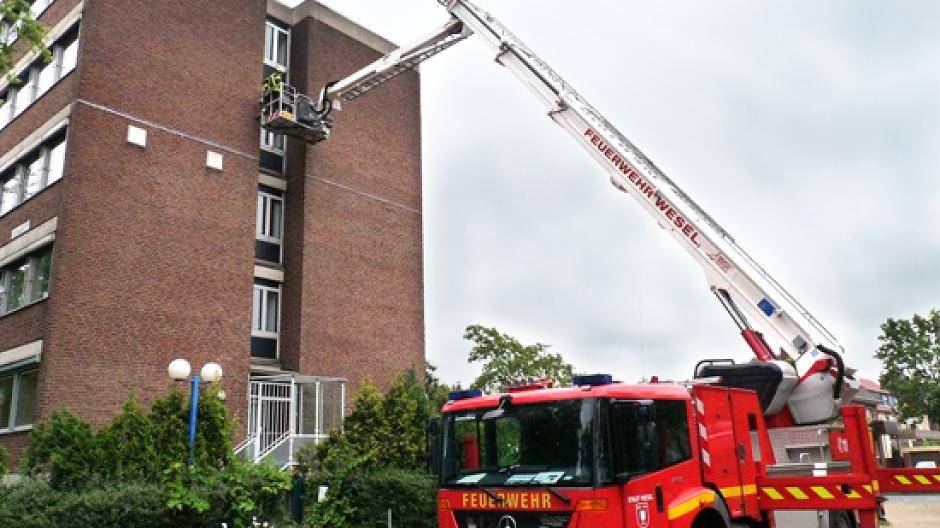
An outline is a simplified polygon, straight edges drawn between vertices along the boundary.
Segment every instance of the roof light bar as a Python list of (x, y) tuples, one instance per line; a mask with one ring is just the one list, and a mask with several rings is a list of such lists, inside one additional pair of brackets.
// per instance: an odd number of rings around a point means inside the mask
[(593, 374), (591, 375), (581, 375), (573, 377), (572, 382), (573, 386), (595, 386), (608, 385), (613, 383), (613, 379), (612, 375), (606, 374)]
[(453, 391), (448, 394), (448, 400), (452, 401), (456, 401), (473, 398), (479, 397), (483, 395), (483, 391), (480, 389), (466, 389), (468, 390)]

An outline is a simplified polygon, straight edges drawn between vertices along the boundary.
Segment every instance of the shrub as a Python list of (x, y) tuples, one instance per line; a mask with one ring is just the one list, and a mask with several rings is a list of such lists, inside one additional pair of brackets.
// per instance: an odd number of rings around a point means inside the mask
[[(348, 471), (338, 477), (334, 475), (315, 474), (308, 477), (306, 502), (308, 509), (304, 524), (313, 528), (371, 528), (384, 525), (388, 508), (392, 509), (394, 525), (412, 528), (436, 528), (436, 485), (434, 479), (428, 474), (418, 471), (392, 469), (382, 471), (366, 472)], [(327, 500), (321, 503), (316, 503), (319, 485), (329, 485)]]
[[(352, 528), (366, 527), (373, 528), (385, 520), (387, 509), (392, 508), (395, 525), (419, 528), (435, 526), (435, 482), (426, 472), (426, 425), (438, 396), (430, 397), (432, 383), (423, 383), (413, 371), (401, 375), (384, 396), (371, 384), (366, 382), (356, 396), (354, 411), (345, 419), (343, 432), (333, 432), (324, 444), (302, 450), (298, 457), (302, 470), (307, 473), (306, 487), (307, 491), (305, 524), (317, 528), (347, 527)], [(317, 503), (318, 486), (327, 486), (329, 490), (326, 501)]]
[(181, 526), (220, 526), (223, 521), (233, 528), (249, 527), (254, 517), (280, 525), (286, 522), (285, 496), (292, 486), (289, 474), (269, 465), (254, 465), (235, 460), (224, 468), (200, 467), (188, 467), (178, 463), (166, 471), (168, 478), (166, 485), (169, 495), (166, 506), (175, 513), (176, 522)]
[(190, 475), (182, 465), (170, 469), (169, 481), (107, 483), (81, 490), (59, 490), (40, 480), (28, 479), (19, 485), (0, 488), (0, 527), (45, 528), (62, 526), (120, 528), (132, 526), (136, 528), (192, 528), (219, 527), (223, 521), (233, 528), (246, 528), (251, 526), (252, 517), (257, 517), (281, 526), (287, 524), (282, 497), (290, 485), (288, 475), (274, 468), (236, 463), (223, 469), (194, 469)]
[(170, 528), (177, 525), (165, 515), (166, 491), (158, 484), (137, 483), (112, 485), (79, 492), (55, 490), (45, 482), (30, 480), (16, 486), (0, 487), (0, 526), (15, 526), (19, 528), (44, 528), (60, 526), (118, 527), (131, 526), (138, 528)]
[(356, 396), (353, 412), (345, 419), (343, 432), (334, 431), (326, 441), (318, 446), (309, 446), (299, 452), (298, 459), (303, 472), (320, 471), (332, 472), (344, 467), (352, 460), (359, 460), (358, 465), (364, 469), (393, 468), (412, 470), (422, 470), (426, 465), (426, 426), (430, 416), (430, 401), (425, 387), (413, 370), (401, 375), (393, 384), (385, 396), (372, 384), (366, 381)]
[[(53, 489), (71, 490), (107, 482), (138, 480), (151, 482), (162, 480), (165, 470), (175, 463), (188, 459), (188, 431), (189, 401), (180, 390), (173, 389), (164, 397), (153, 401), (149, 412), (145, 412), (134, 396), (129, 399), (118, 416), (95, 434), (89, 425), (67, 410), (57, 412), (50, 422), (38, 425), (30, 434), (30, 445), (24, 455), (23, 472), (28, 475), (47, 474)], [(230, 433), (231, 424), (224, 406), (217, 397), (217, 388), (209, 388), (200, 395), (196, 444), (196, 466), (221, 467), (232, 459)]]
[(68, 411), (64, 410), (54, 414), (50, 422), (37, 425), (30, 433), (30, 444), (25, 453), (22, 468), (27, 475), (46, 473), (53, 488), (61, 490), (77, 488), (85, 486), (90, 478), (98, 475), (97, 463), (103, 460), (90, 425)]

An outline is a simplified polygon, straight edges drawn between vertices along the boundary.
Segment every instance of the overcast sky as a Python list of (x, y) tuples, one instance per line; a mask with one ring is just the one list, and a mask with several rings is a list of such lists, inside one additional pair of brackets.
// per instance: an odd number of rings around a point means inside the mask
[[(933, 1), (656, 2), (613, 0), (478, 0), (554, 67), (714, 217), (837, 335), (846, 350), (847, 363), (876, 379), (880, 368), (872, 357), (883, 319), (925, 313), (940, 303), (940, 3)], [(510, 74), (498, 67), (483, 42), (472, 39), (423, 65), (425, 275), (427, 354), (447, 382), (471, 382), (477, 371), (467, 365), (462, 330), (471, 322), (494, 326), (525, 341), (549, 343), (580, 371), (610, 372), (629, 382), (644, 376), (687, 379), (696, 361), (705, 357), (751, 358), (731, 321), (708, 290), (699, 266), (628, 197), (614, 190), (599, 167), (544, 115), (542, 107)], [(401, 45), (443, 23), (447, 14), (434, 0), (326, 0), (325, 4)]]

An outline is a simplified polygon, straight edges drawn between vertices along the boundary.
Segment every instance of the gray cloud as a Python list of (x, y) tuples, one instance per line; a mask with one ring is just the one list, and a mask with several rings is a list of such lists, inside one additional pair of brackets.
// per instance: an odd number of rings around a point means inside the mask
[[(709, 2), (481, 1), (554, 66), (733, 234), (747, 249), (831, 327), (845, 346), (849, 363), (875, 378), (878, 325), (887, 317), (905, 317), (940, 305), (940, 75), (937, 3), (863, 1), (763, 3), (744, 1)], [(628, 198), (612, 189), (601, 171), (550, 121), (524, 88), (492, 62), (491, 52), (473, 39), (426, 64), (422, 70), (424, 109), (427, 353), (447, 381), (472, 381), (461, 330), (469, 323), (491, 324), (524, 340), (548, 342), (583, 371), (609, 371), (628, 381), (647, 375), (684, 379), (700, 357), (749, 357), (732, 324), (708, 291), (699, 268)], [(445, 13), (431, 0), (328, 1), (324, 3), (397, 42), (408, 42), (443, 21)]]

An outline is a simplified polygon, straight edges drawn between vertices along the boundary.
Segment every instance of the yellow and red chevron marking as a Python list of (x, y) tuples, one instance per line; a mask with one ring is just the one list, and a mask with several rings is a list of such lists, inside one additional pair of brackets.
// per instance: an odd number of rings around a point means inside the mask
[(940, 470), (934, 469), (922, 469), (904, 468), (902, 469), (880, 469), (878, 472), (878, 481), (880, 482), (882, 490), (886, 492), (903, 493), (933, 493), (940, 492)]
[(844, 478), (838, 475), (823, 477), (770, 478), (759, 481), (757, 486), (758, 498), (762, 509), (770, 510), (789, 509), (805, 510), (824, 509), (871, 509), (877, 506), (877, 490), (876, 483), (855, 477)]

